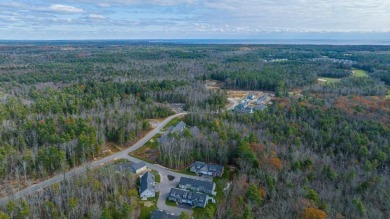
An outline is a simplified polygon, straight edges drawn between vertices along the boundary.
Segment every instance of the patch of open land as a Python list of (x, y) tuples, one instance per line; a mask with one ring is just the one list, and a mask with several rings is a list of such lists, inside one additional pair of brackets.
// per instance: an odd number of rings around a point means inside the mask
[(358, 69), (353, 69), (352, 72), (353, 72), (353, 76), (356, 77), (368, 77), (368, 75), (366, 71)]
[(337, 83), (341, 81), (341, 79), (337, 78), (336, 78), (321, 77), (317, 79), (319, 83)]

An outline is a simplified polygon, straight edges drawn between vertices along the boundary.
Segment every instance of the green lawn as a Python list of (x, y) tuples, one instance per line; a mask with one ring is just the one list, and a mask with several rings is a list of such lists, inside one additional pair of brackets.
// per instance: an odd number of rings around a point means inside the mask
[(366, 71), (358, 69), (353, 69), (352, 72), (353, 72), (353, 76), (356, 77), (368, 77), (368, 75)]
[[(160, 192), (156, 193), (156, 197), (152, 198), (150, 198), (146, 201), (140, 201), (141, 209), (140, 215), (140, 219), (149, 219), (152, 211), (156, 210), (157, 208), (157, 202), (159, 195), (159, 193)], [(146, 207), (144, 204), (149, 201), (154, 203), (153, 204), (153, 205), (149, 207)]]
[[(216, 190), (214, 190), (218, 193), (214, 197), (217, 203), (218, 203), (222, 202), (225, 197), (223, 190), (227, 184), (227, 181), (228, 183), (230, 177), (233, 177), (230, 175), (235, 173), (229, 171), (229, 168), (225, 167), (225, 171), (222, 177), (215, 177), (214, 176), (213, 181), (216, 185)], [(193, 215), (191, 215), (195, 218), (214, 218), (217, 207), (217, 204), (209, 202), (206, 207), (207, 208), (193, 208)]]
[(161, 176), (160, 175), (157, 171), (153, 170), (152, 169), (152, 173), (155, 175), (155, 179), (156, 183), (160, 183), (161, 181)]
[(318, 78), (320, 82), (331, 83), (336, 83), (340, 82), (341, 79), (337, 78), (329, 78), (325, 77), (322, 77)]
[(161, 137), (161, 134), (156, 134), (152, 139), (145, 143), (145, 145), (133, 152), (129, 153), (130, 156), (133, 156), (137, 158), (147, 162), (153, 163), (156, 161), (152, 160), (149, 160), (146, 153), (145, 153), (146, 151), (151, 149), (156, 150), (158, 149), (158, 138)]
[(166, 125), (160, 130), (165, 131), (171, 126), (173, 126), (177, 124), (181, 121), (183, 121), (179, 118), (177, 117), (173, 119)]
[(386, 96), (386, 100), (390, 100), (390, 90), (388, 90), (388, 95)]

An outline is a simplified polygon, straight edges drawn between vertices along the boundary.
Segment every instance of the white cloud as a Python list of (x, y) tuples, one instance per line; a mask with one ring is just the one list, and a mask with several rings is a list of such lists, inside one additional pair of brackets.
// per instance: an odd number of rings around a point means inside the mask
[(73, 13), (82, 13), (83, 11), (83, 9), (78, 8), (71, 6), (67, 5), (56, 4), (49, 6), (49, 8), (48, 9), (52, 11), (60, 12)]
[(106, 19), (106, 17), (102, 15), (98, 14), (92, 14), (88, 15), (88, 18), (93, 19)]
[[(77, 2), (93, 3), (101, 7), (108, 7), (112, 5), (152, 5), (165, 6), (169, 6), (181, 4), (193, 4), (197, 2), (199, 2), (199, 0), (103, 0), (99, 1), (93, 0), (78, 0)], [(74, 0), (69, 0), (72, 1)]]

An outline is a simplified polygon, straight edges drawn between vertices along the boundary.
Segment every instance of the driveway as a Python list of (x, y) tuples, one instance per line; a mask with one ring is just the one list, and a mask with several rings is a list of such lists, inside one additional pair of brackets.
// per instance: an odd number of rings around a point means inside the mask
[[(187, 205), (175, 207), (176, 206), (169, 206), (164, 203), (167, 199), (171, 188), (177, 187), (181, 177), (186, 177), (201, 180), (208, 181), (212, 181), (212, 178), (208, 177), (203, 177), (183, 174), (173, 171), (167, 168), (157, 164), (154, 164), (143, 161), (149, 169), (157, 171), (160, 175), (161, 181), (156, 185), (156, 189), (160, 192), (159, 198), (157, 202), (157, 207), (162, 210), (166, 210), (175, 214), (180, 214), (181, 212), (185, 212), (191, 215), (192, 213), (191, 207)], [(132, 162), (140, 162), (143, 160), (138, 159), (127, 154), (121, 158), (127, 159)], [(168, 175), (176, 177), (171, 181), (168, 179)]]

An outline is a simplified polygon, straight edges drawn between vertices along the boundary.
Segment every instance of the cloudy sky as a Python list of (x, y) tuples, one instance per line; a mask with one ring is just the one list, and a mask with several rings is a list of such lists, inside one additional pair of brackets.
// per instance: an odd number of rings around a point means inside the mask
[(281, 38), (308, 38), (335, 37), (380, 38), (387, 39), (390, 35), (390, 0), (11, 0), (0, 0), (0, 39), (124, 39), (209, 38), (250, 39), (274, 37)]

